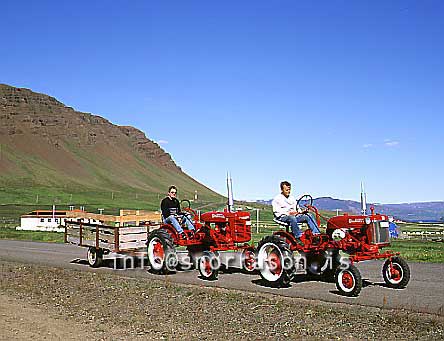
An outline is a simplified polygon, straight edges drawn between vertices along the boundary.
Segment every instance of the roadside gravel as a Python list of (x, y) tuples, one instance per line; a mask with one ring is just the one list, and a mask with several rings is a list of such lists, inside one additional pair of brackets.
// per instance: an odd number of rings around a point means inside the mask
[(109, 340), (146, 339), (195, 339), (204, 340), (227, 339), (407, 339), (444, 340), (444, 318), (440, 316), (335, 303), (328, 303), (301, 299), (215, 288), (202, 287), (170, 283), (167, 277), (151, 280), (123, 277), (119, 274), (99, 273), (8, 262), (0, 260), (0, 339), (81, 339), (85, 338)]

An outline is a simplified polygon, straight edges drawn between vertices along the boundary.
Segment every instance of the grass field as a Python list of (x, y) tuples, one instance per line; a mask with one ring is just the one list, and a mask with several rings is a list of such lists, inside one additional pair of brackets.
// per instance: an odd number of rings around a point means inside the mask
[(13, 228), (0, 228), (0, 239), (26, 240), (30, 241), (51, 242), (62, 243), (64, 242), (64, 233), (52, 232), (30, 231), (18, 231)]
[(425, 241), (411, 240), (393, 240), (391, 249), (401, 253), (401, 256), (408, 260), (419, 262), (425, 262), (444, 263), (444, 243), (442, 242)]

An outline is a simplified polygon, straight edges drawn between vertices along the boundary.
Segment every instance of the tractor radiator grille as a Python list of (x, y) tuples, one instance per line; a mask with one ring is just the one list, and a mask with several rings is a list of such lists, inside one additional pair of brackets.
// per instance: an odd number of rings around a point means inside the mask
[(372, 244), (385, 244), (390, 242), (389, 229), (389, 222), (387, 221), (375, 221), (374, 223), (373, 221), (372, 232)]

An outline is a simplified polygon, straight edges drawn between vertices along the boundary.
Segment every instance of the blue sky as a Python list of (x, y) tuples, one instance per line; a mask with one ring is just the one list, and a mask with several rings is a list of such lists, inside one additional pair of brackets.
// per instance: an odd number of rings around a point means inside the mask
[(145, 132), (148, 138), (158, 142), (188, 174), (224, 195), (226, 171), (232, 172), (235, 199), (269, 199), (279, 192), (279, 181), (288, 180), (293, 183), (293, 194), (310, 193), (316, 197), (323, 196), (359, 200), (360, 182), (364, 181), (369, 202), (391, 203), (444, 200), (444, 103), (444, 1), (432, 1), (235, 1), (82, 1), (21, 1), (3, 0), (0, 12), (2, 39), (0, 46), (0, 82), (48, 94), (77, 110), (103, 116), (115, 124), (135, 126)]

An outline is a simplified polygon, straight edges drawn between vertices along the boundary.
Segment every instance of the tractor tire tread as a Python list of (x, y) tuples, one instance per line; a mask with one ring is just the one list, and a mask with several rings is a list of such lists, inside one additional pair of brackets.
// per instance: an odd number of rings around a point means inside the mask
[[(258, 253), (262, 246), (268, 243), (272, 243), (276, 245), (281, 251), (284, 257), (292, 258), (293, 254), (288, 244), (285, 239), (277, 235), (269, 235), (271, 236), (266, 236), (260, 240), (257, 246), (256, 251), (256, 258)], [(295, 272), (295, 268), (294, 263), (292, 269), (284, 270), (282, 276), (275, 282), (268, 282), (263, 276), (261, 271), (260, 275), (263, 281), (267, 281), (271, 286), (276, 287), (285, 287), (289, 285), (292, 279)]]
[(396, 289), (402, 289), (406, 287), (410, 279), (411, 273), (410, 269), (407, 262), (401, 257), (397, 256), (392, 258), (392, 262), (395, 263), (399, 264), (399, 265), (402, 269), (403, 273), (403, 277), (401, 281), (399, 283), (395, 284), (390, 282), (386, 275), (388, 266), (389, 266), (389, 260), (388, 260), (384, 263), (382, 272), (384, 280), (388, 287)]
[[(147, 241), (147, 245), (149, 244), (150, 240), (156, 237), (160, 239), (164, 247), (165, 253), (165, 255), (169, 254), (173, 254), (177, 256), (176, 250), (174, 245), (174, 241), (172, 237), (166, 230), (162, 229), (158, 229), (153, 231), (149, 234)], [(171, 272), (167, 267), (165, 263), (164, 263), (162, 268), (158, 270), (153, 269), (153, 267), (151, 267), (151, 272), (158, 274), (167, 274)], [(149, 258), (148, 261), (149, 263)]]

